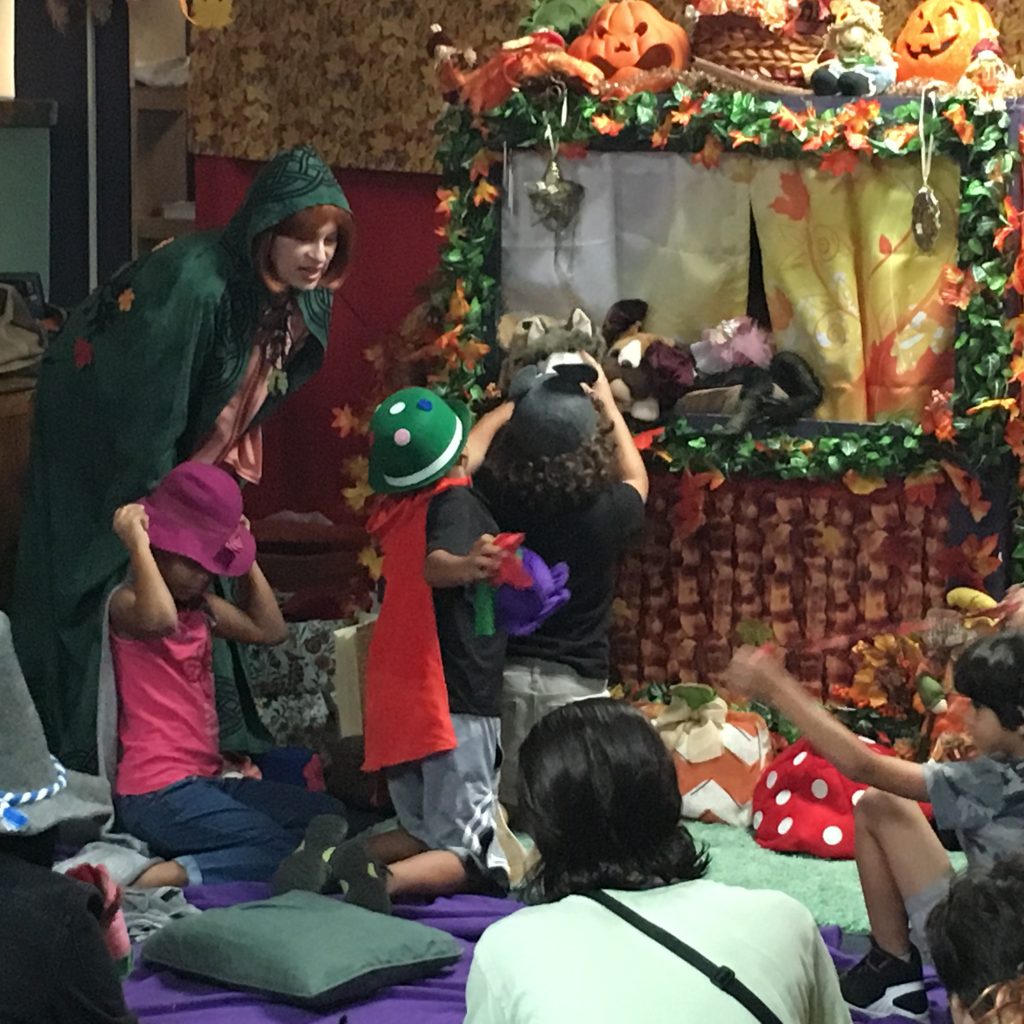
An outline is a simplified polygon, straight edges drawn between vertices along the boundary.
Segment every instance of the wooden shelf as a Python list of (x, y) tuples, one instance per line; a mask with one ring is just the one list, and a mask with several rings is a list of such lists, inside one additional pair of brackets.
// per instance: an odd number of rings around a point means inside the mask
[(159, 217), (141, 217), (136, 219), (135, 224), (136, 233), (139, 238), (154, 241), (160, 241), (193, 233), (196, 229), (194, 221), (190, 220)]
[(162, 88), (135, 84), (132, 88), (132, 101), (136, 110), (177, 112), (184, 113), (187, 105), (187, 88), (183, 86)]

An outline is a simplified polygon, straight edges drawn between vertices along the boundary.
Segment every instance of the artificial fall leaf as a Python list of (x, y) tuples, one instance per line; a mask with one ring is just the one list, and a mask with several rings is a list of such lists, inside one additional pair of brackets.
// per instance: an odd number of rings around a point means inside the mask
[(438, 200), (435, 212), (444, 216), (450, 217), (452, 207), (459, 197), (459, 192), (458, 188), (447, 189), (445, 188), (438, 188), (435, 193)]
[(989, 512), (991, 508), (991, 502), (983, 500), (980, 481), (965, 470), (951, 462), (943, 459), (941, 466), (957, 491), (962, 503), (968, 508), (974, 522), (980, 522)]
[(934, 471), (924, 471), (908, 476), (904, 479), (904, 491), (907, 501), (912, 504), (922, 505), (928, 508), (933, 508), (937, 498), (937, 487), (943, 479), (941, 473)]
[(946, 264), (942, 271), (942, 283), (940, 291), (940, 298), (945, 305), (954, 307), (962, 310), (966, 309), (974, 290), (975, 282), (970, 270), (966, 271), (953, 264)]
[(359, 512), (363, 510), (367, 501), (374, 493), (368, 482), (359, 482), (343, 489), (343, 494), (345, 498), (346, 502), (353, 511)]
[(117, 296), (117, 303), (118, 307), (121, 312), (127, 312), (131, 310), (135, 299), (135, 294), (132, 288), (126, 288)]
[(362, 549), (359, 554), (357, 559), (358, 563), (366, 568), (372, 580), (376, 581), (380, 579), (382, 573), (383, 561), (383, 557), (371, 546), (367, 546)]
[(493, 204), (500, 193), (499, 189), (486, 179), (480, 179), (474, 189), (473, 196), (473, 200), (474, 206), (478, 206), (485, 204)]
[(1012, 347), (1015, 354), (1024, 354), (1024, 316), (1018, 316), (1008, 321), (1006, 325), (1013, 332)]
[(704, 509), (707, 491), (711, 482), (711, 473), (692, 473), (686, 469), (681, 476), (678, 491), (678, 498), (675, 511), (675, 518), (678, 536), (684, 538), (694, 534), (705, 522)]
[(448, 317), (450, 321), (458, 323), (463, 321), (469, 312), (470, 308), (468, 301), (466, 300), (463, 281), (460, 278), (456, 280), (455, 286), (449, 300), (448, 309)]
[(624, 123), (604, 114), (596, 114), (591, 119), (591, 123), (593, 127), (599, 134), (611, 137), (617, 136), (625, 127)]
[(673, 111), (669, 114), (669, 118), (672, 123), (684, 127), (688, 126), (693, 117), (702, 111), (704, 100), (703, 96), (695, 101), (693, 97), (683, 99), (677, 109)]
[(732, 148), (735, 149), (745, 144), (760, 145), (761, 137), (757, 134), (749, 135), (735, 129), (729, 131), (729, 135), (733, 138)]
[(791, 133), (799, 132), (805, 128), (812, 111), (808, 109), (797, 113), (784, 105), (771, 116), (771, 120), (782, 130)]
[(1024, 355), (1018, 354), (1012, 357), (1010, 363), (1010, 380), (1015, 383), (1024, 382)]
[(802, 150), (809, 152), (818, 151), (835, 139), (838, 132), (836, 126), (832, 124), (827, 123), (810, 135), (808, 139), (803, 143)]
[(1006, 195), (1003, 205), (1004, 224), (996, 231), (993, 244), (997, 251), (1003, 252), (1008, 241), (1016, 234), (1020, 232), (1022, 224), (1022, 212), (1017, 209), (1011, 197)]
[(346, 404), (342, 407), (336, 407), (332, 409), (332, 429), (337, 430), (340, 436), (344, 438), (355, 432), (361, 432), (361, 426), (359, 416)]
[(840, 149), (825, 154), (821, 159), (819, 166), (820, 170), (835, 177), (840, 177), (855, 172), (860, 163), (860, 158), (857, 153), (848, 149)]
[(887, 128), (883, 134), (883, 144), (892, 152), (902, 152), (908, 144), (918, 133), (918, 126), (906, 123)]
[(1020, 460), (1024, 461), (1024, 420), (1017, 418), (1013, 418), (1008, 421), (1004, 430), (1004, 439), (1015, 456)]
[(368, 480), (368, 473), (369, 463), (368, 458), (364, 455), (355, 455), (347, 458), (343, 461), (343, 465), (346, 475), (351, 481), (359, 483)]
[(945, 442), (952, 441), (956, 435), (949, 393), (934, 388), (930, 400), (923, 410), (921, 423), (922, 429), (925, 433), (935, 436), (937, 440)]
[(1012, 289), (1019, 294), (1024, 295), (1024, 247), (1022, 247), (1015, 261), (1013, 270), (1009, 284)]
[(969, 119), (963, 104), (956, 104), (943, 111), (943, 115), (952, 125), (954, 130), (964, 145), (969, 146), (973, 144), (975, 136), (975, 130), (973, 122)]
[(851, 493), (862, 496), (870, 494), (886, 486), (884, 479), (863, 476), (852, 469), (846, 472), (841, 480)]
[(658, 128), (652, 133), (651, 140), (651, 147), (655, 149), (662, 149), (666, 147), (670, 137), (671, 129), (672, 125), (670, 116), (666, 116), (662, 121)]
[(865, 135), (878, 119), (880, 115), (881, 105), (877, 99), (861, 99), (844, 105), (836, 113), (836, 122), (842, 125), (846, 131)]
[(79, 370), (91, 364), (93, 360), (93, 345), (86, 339), (78, 336), (73, 343), (73, 349), (72, 353), (74, 366)]
[(1018, 404), (1016, 399), (1012, 398), (992, 398), (981, 401), (967, 410), (967, 415), (975, 415), (981, 412), (993, 410), (991, 409), (1015, 410)]
[(475, 182), (479, 179), (488, 177), (492, 165), (497, 162), (501, 162), (501, 153), (483, 148), (474, 156), (469, 168), (469, 176), (471, 181)]
[(960, 546), (968, 565), (978, 581), (983, 581), (1001, 568), (1002, 560), (997, 550), (999, 538), (998, 533), (985, 538), (980, 538), (975, 535), (969, 535)]
[(714, 134), (708, 133), (703, 148), (692, 156), (692, 163), (703, 166), (707, 169), (717, 168), (720, 164), (721, 156), (724, 151), (724, 145)]
[(611, 610), (612, 618), (615, 623), (635, 624), (638, 619), (638, 614), (628, 603), (625, 599), (618, 597), (612, 603)]
[(661, 437), (665, 431), (665, 427), (657, 427), (637, 434), (633, 436), (634, 445), (638, 451), (645, 451), (651, 448), (655, 440)]
[(855, 152), (859, 152), (871, 149), (871, 144), (867, 135), (847, 130), (844, 134), (847, 149)]
[(810, 199), (808, 191), (799, 172), (781, 172), (780, 179), (782, 194), (774, 199), (770, 208), (782, 216), (798, 221), (806, 219), (810, 206)]
[(490, 345), (476, 340), (471, 340), (462, 344), (459, 350), (460, 358), (464, 367), (468, 370), (474, 370), (480, 360), (484, 358), (490, 350)]
[(364, 360), (369, 363), (376, 373), (380, 373), (384, 368), (387, 362), (383, 346), (379, 344), (364, 349), (362, 353)]

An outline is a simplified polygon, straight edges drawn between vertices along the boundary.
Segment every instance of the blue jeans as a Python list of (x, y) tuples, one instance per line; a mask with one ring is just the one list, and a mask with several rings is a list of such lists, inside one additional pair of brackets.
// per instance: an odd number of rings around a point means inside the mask
[(187, 872), (190, 884), (269, 879), (281, 861), (299, 845), (310, 821), (319, 814), (341, 815), (349, 821), (350, 833), (367, 826), (366, 815), (352, 816), (342, 802), (326, 794), (310, 792), (288, 783), (242, 778), (209, 778), (189, 777), (155, 792), (139, 795), (114, 797), (119, 824), (128, 832), (147, 843), (153, 854), (179, 863)]

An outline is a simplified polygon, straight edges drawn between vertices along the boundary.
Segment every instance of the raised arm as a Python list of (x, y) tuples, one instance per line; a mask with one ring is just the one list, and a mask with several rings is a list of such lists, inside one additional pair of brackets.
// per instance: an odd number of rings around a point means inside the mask
[(116, 634), (134, 639), (170, 635), (177, 627), (177, 607), (153, 556), (148, 533), (148, 515), (141, 504), (128, 504), (116, 510), (113, 521), (113, 529), (128, 551), (130, 557), (132, 581), (115, 591), (110, 602), (110, 624)]
[(514, 410), (514, 402), (505, 402), (481, 417), (474, 425), (469, 435), (465, 449), (466, 471), (471, 476), (479, 469), (496, 434), (510, 419)]
[(484, 533), (476, 540), (468, 554), (461, 556), (439, 549), (430, 552), (425, 559), (424, 578), (430, 587), (439, 588), (462, 586), (491, 578), (499, 569), (503, 553), (494, 543), (494, 536)]
[(208, 595), (207, 600), (215, 621), (214, 632), (219, 636), (239, 642), (266, 645), (282, 643), (288, 637), (288, 631), (273, 591), (258, 563), (254, 561), (248, 573), (238, 581), (238, 605), (213, 595)]
[(642, 500), (646, 502), (649, 490), (648, 474), (641, 455), (637, 448), (632, 435), (621, 413), (616, 404), (606, 376), (599, 363), (588, 353), (581, 353), (585, 361), (595, 368), (598, 378), (592, 389), (592, 393), (600, 403), (606, 416), (612, 425), (616, 451), (618, 473), (621, 481), (633, 487), (639, 493)]
[(820, 704), (809, 697), (800, 685), (771, 654), (763, 650), (746, 647), (736, 653), (726, 673), (731, 690), (768, 702), (791, 721), (819, 752), (851, 780), (900, 796), (922, 801), (929, 799), (922, 765), (874, 753)]

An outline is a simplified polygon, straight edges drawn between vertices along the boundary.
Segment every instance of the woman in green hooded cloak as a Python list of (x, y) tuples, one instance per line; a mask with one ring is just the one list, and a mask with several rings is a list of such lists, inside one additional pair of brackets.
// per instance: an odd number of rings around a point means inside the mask
[[(259, 481), (261, 454), (259, 424), (286, 395), (302, 385), (323, 363), (333, 294), (349, 262), (353, 228), (348, 203), (332, 173), (311, 148), (299, 147), (280, 154), (262, 169), (226, 229), (177, 239), (134, 261), (75, 308), (48, 348), (40, 374), (12, 613), (16, 650), (53, 751), (69, 768), (96, 771), (97, 678), (106, 596), (127, 570), (127, 554), (110, 527), (114, 510), (145, 495), (172, 467), (189, 458), (221, 465), (243, 480)], [(265, 741), (235, 652), (223, 645), (214, 653), (223, 749), (257, 751)]]

